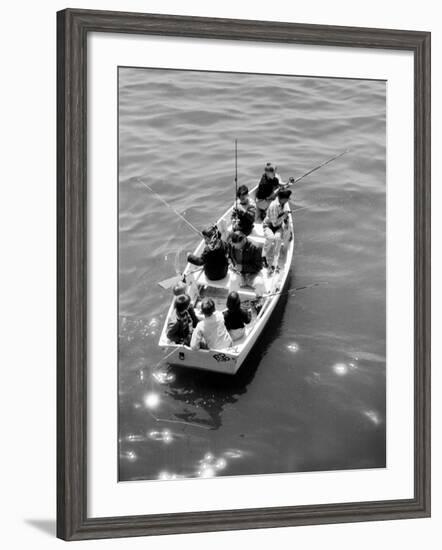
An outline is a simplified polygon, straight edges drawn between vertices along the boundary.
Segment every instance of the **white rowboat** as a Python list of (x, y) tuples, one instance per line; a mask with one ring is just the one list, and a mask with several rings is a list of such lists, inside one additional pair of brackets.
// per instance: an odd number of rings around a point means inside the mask
[[(279, 261), (280, 271), (270, 276), (264, 268), (261, 274), (265, 285), (266, 291), (263, 297), (263, 304), (258, 314), (254, 311), (250, 324), (246, 326), (245, 336), (234, 342), (233, 347), (218, 350), (212, 349), (206, 350), (202, 349), (194, 350), (187, 346), (173, 343), (167, 338), (167, 327), (169, 320), (174, 313), (174, 296), (168, 311), (159, 341), (159, 346), (167, 351), (166, 359), (169, 364), (234, 375), (244, 362), (266, 326), (287, 284), (293, 258), (294, 238), (288, 244), (287, 250), (282, 249)], [(217, 281), (211, 281), (207, 280), (202, 269), (188, 276), (186, 280), (189, 284), (187, 292), (191, 299), (194, 306), (198, 307), (200, 293), (204, 291), (204, 296), (214, 298), (217, 310), (224, 310), (228, 292), (231, 274), (230, 270), (224, 279)], [(248, 239), (261, 248), (265, 242), (262, 224), (255, 222), (254, 228)], [(242, 302), (253, 300), (255, 296), (253, 289), (244, 286), (239, 292)], [(221, 222), (229, 225), (233, 206), (216, 222), (219, 227)], [(205, 244), (203, 239), (195, 250), (195, 254), (199, 256), (202, 252)], [(183, 275), (195, 270), (195, 265), (187, 264)], [(292, 214), (288, 217), (290, 226), (293, 232)]]

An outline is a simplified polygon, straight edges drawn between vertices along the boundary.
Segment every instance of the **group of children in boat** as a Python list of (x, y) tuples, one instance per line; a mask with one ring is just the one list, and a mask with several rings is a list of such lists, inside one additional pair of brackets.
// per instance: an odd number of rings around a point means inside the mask
[(245, 325), (250, 323), (252, 316), (251, 310), (243, 308), (238, 292), (232, 291), (228, 295), (224, 312), (217, 311), (212, 298), (204, 298), (201, 303), (201, 314), (195, 312), (189, 296), (186, 292), (186, 286), (182, 281), (174, 287), (175, 300), (174, 307), (174, 315), (169, 321), (167, 328), (167, 337), (175, 343), (189, 346), (193, 349), (220, 349), (232, 347), (233, 343), (244, 335)]
[[(203, 267), (206, 279), (210, 281), (216, 281), (226, 278), (229, 267), (232, 271), (229, 283), (229, 292), (224, 313), (215, 310), (214, 301), (210, 298), (203, 298), (201, 305), (202, 319), (197, 317), (189, 297), (185, 292), (187, 286), (182, 282), (174, 288), (175, 300), (175, 317), (168, 322), (167, 337), (174, 343), (189, 345), (193, 349), (205, 348), (220, 349), (231, 347), (234, 341), (239, 339), (244, 335), (245, 327), (251, 320), (251, 311), (242, 308), (238, 292), (241, 287), (247, 286), (253, 288), (259, 303), (265, 291), (264, 279), (261, 274), (263, 268), (267, 269), (268, 275), (272, 276), (279, 271), (279, 260), (281, 247), (284, 242), (285, 250), (292, 236), (292, 228), (289, 222), (290, 207), (288, 202), (292, 192), (288, 187), (292, 182), (283, 184), (272, 163), (267, 163), (262, 177), (256, 191), (255, 200), (250, 197), (247, 186), (241, 185), (237, 191), (237, 199), (232, 211), (232, 227), (229, 232), (226, 222), (211, 226), (202, 231), (205, 245), (201, 255), (188, 254), (188, 263)], [(255, 223), (262, 223), (265, 241), (262, 249), (246, 238), (252, 233)]]

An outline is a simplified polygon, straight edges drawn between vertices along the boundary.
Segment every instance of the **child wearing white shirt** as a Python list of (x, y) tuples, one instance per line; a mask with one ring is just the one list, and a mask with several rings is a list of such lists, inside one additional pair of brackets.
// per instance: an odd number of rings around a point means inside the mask
[(225, 326), (223, 314), (219, 311), (215, 311), (215, 302), (210, 298), (204, 298), (201, 305), (201, 310), (204, 316), (203, 320), (199, 322), (193, 332), (190, 344), (190, 347), (195, 350), (205, 347), (217, 350), (227, 348), (232, 346), (232, 340)]

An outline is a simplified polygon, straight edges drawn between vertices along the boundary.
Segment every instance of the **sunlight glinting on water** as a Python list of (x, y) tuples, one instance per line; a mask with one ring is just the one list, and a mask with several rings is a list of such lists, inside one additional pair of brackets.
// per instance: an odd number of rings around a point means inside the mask
[(165, 370), (156, 370), (152, 375), (155, 380), (159, 383), (162, 384), (166, 384), (174, 381), (176, 376), (172, 373)]
[(163, 429), (162, 431), (150, 430), (147, 435), (150, 439), (163, 442), (167, 444), (172, 442), (173, 440), (173, 436), (169, 429)]
[(287, 344), (287, 348), (290, 352), (295, 353), (298, 351), (299, 351), (299, 345), (295, 342), (293, 342), (288, 345)]
[(159, 406), (160, 402), (160, 397), (157, 393), (151, 392), (147, 394), (146, 394), (144, 398), (144, 403), (146, 407), (147, 408), (151, 409), (155, 409)]
[(339, 376), (345, 376), (347, 373), (348, 375), (349, 368), (346, 364), (342, 363), (337, 363), (332, 367), (334, 372)]
[(378, 425), (381, 423), (381, 419), (376, 411), (370, 410), (368, 410), (363, 412), (364, 416), (370, 420), (373, 424), (377, 426)]

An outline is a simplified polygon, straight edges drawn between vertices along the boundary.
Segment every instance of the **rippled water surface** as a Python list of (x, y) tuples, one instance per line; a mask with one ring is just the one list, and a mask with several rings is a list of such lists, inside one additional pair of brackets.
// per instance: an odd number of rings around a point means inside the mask
[[(385, 467), (385, 387), (386, 383), (385, 258), (385, 82), (338, 79), (120, 68), (119, 76), (119, 480), (179, 478), (379, 467)], [(295, 188), (294, 206), (301, 209), (295, 216), (295, 251), (290, 280), (291, 289), (317, 282), (322, 284), (297, 292), (294, 297), (283, 297), (250, 358), (234, 378), (166, 366), (157, 342), (171, 296), (156, 283), (174, 274), (186, 252), (194, 248), (199, 239), (135, 178), (144, 180), (199, 228), (218, 218), (234, 199), (234, 138), (239, 142), (239, 184), (256, 185), (266, 161), (275, 161), (282, 178), (296, 177), (349, 146), (353, 151), (302, 180)]]

